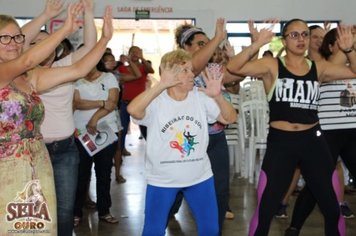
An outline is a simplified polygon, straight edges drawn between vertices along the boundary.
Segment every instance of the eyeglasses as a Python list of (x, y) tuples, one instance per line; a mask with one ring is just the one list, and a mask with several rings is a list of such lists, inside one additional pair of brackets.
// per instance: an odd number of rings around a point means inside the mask
[(20, 44), (24, 42), (25, 40), (25, 35), (23, 34), (18, 34), (14, 36), (6, 35), (1, 35), (0, 38), (0, 42), (1, 44), (6, 45), (10, 44), (11, 40), (14, 40), (15, 43)]
[(289, 34), (284, 35), (284, 37), (290, 36), (289, 37), (294, 40), (301, 38), (300, 37), (300, 36), (304, 39), (309, 37), (310, 35), (311, 34), (307, 31), (302, 32), (300, 33), (296, 31), (292, 31), (294, 32), (290, 32)]

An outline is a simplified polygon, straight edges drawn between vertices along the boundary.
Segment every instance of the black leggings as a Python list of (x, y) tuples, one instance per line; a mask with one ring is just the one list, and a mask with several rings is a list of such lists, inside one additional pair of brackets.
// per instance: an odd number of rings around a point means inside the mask
[(333, 162), (324, 137), (320, 129), (319, 125), (308, 130), (291, 132), (278, 130), (270, 127), (269, 134), (267, 140), (267, 147), (266, 154), (264, 158), (257, 191), (258, 199), (258, 205), (250, 224), (249, 235), (268, 235), (269, 228), (274, 215), (277, 211), (281, 200), (287, 191), (293, 176), (295, 168), (299, 165), (303, 176), (310, 192), (315, 198), (319, 206), (324, 217), (325, 225), (325, 235), (341, 235), (345, 227), (343, 219), (340, 214), (335, 188), (338, 187), (333, 185), (332, 179), (337, 178)]
[[(331, 130), (323, 131), (327, 140), (332, 157), (334, 166), (336, 165), (339, 155), (350, 172), (352, 176), (356, 176), (356, 129), (340, 129), (338, 130)], [(291, 223), (291, 227), (298, 229), (301, 229), (305, 221), (315, 207), (316, 201), (312, 194), (308, 191), (304, 190), (298, 197), (294, 209)]]

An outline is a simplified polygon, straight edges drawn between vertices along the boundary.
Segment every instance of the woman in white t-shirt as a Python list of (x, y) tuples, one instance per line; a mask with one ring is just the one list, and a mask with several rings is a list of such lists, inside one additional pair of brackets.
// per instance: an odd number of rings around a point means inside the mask
[[(75, 110), (74, 115), (75, 126), (79, 134), (88, 133), (94, 135), (98, 133), (98, 125), (104, 122), (116, 133), (118, 132), (117, 117), (115, 113), (116, 105), (118, 100), (119, 88), (117, 80), (112, 73), (106, 73), (98, 71), (95, 66), (88, 75), (75, 83), (74, 100), (74, 106)], [(113, 164), (112, 160), (117, 146), (117, 140), (92, 156), (86, 150), (78, 139), (75, 140), (79, 151), (80, 159), (76, 199), (74, 213), (75, 217), (75, 221), (79, 222), (82, 216), (82, 210), (86, 196), (86, 187), (90, 177), (93, 161), (95, 164), (95, 169), (97, 181), (96, 189), (97, 193), (97, 207), (99, 219), (108, 223), (118, 223), (118, 220), (110, 214), (111, 200), (110, 191), (111, 175), (111, 171)]]
[(194, 78), (191, 54), (181, 49), (167, 53), (163, 56), (160, 64), (161, 79), (158, 84), (137, 96), (128, 106), (128, 111), (136, 123), (147, 127), (146, 159), (145, 163), (146, 175), (148, 184), (146, 193), (144, 226), (142, 235), (164, 235), (169, 213), (178, 192), (182, 192), (191, 210), (197, 225), (199, 236), (219, 235), (218, 212), (214, 184), (214, 180), (209, 159), (207, 153), (209, 139), (207, 122), (217, 120), (225, 124), (233, 123), (236, 119), (236, 111), (229, 102), (225, 100), (221, 92), (221, 86), (222, 76), (211, 75), (205, 80), (207, 87), (200, 90), (194, 88)]

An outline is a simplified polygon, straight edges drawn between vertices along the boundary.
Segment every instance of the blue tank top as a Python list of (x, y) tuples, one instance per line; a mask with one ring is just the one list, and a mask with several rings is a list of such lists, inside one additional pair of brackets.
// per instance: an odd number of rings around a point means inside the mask
[(310, 69), (307, 74), (301, 76), (295, 75), (289, 71), (287, 69), (279, 57), (278, 59), (278, 77), (275, 83), (272, 96), (269, 102), (270, 116), (270, 122), (275, 121), (287, 121), (293, 123), (312, 124), (318, 121), (317, 108), (318, 103), (317, 102), (319, 95), (319, 83), (317, 79), (317, 72), (315, 63), (312, 61)]

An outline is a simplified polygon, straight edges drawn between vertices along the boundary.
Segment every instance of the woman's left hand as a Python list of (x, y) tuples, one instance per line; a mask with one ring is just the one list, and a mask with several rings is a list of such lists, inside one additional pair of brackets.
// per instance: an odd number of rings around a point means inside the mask
[(223, 70), (222, 65), (221, 65), (213, 63), (211, 65), (206, 68), (202, 74), (203, 76), (204, 81), (206, 85), (206, 88), (199, 88), (200, 91), (202, 91), (208, 96), (213, 98), (221, 94), (222, 84), (223, 74)]
[(343, 51), (347, 50), (348, 49), (353, 48), (353, 41), (352, 26), (339, 25), (337, 28), (337, 41), (339, 48)]

